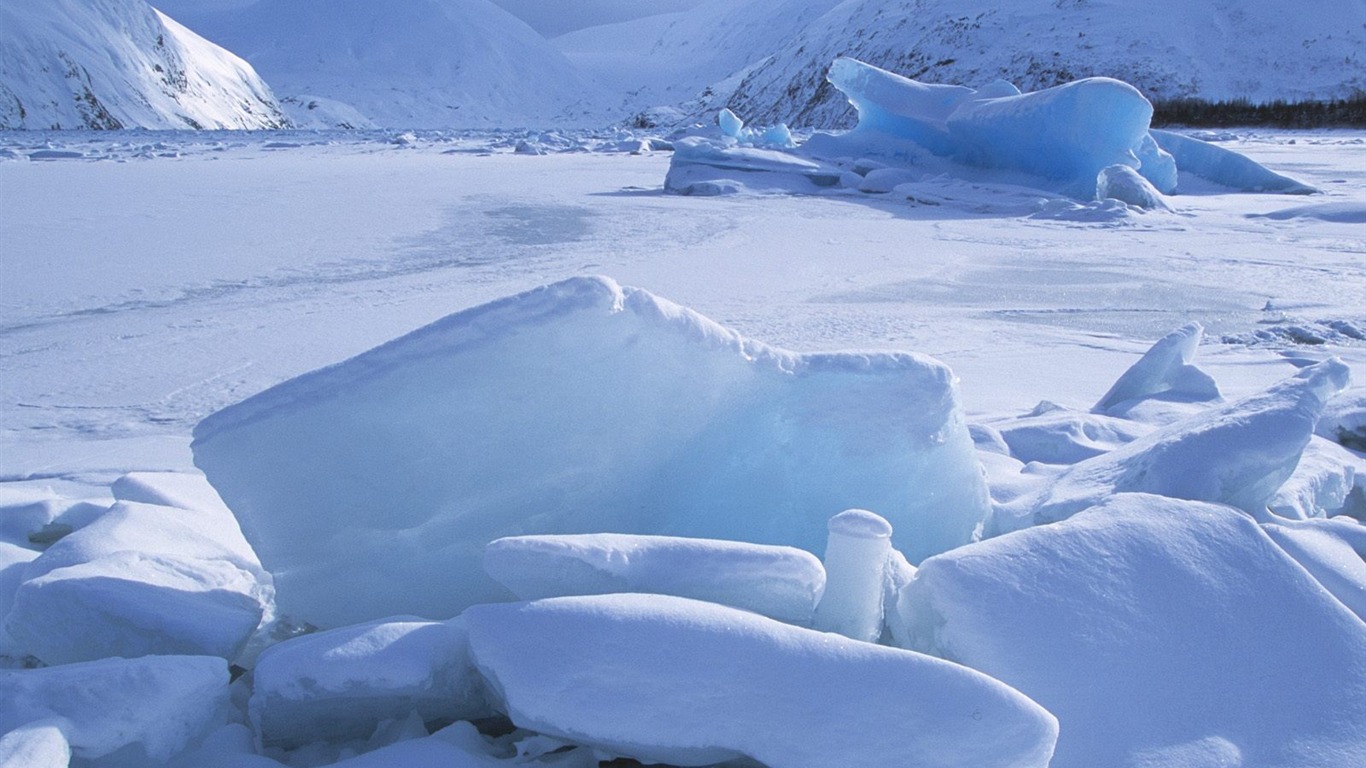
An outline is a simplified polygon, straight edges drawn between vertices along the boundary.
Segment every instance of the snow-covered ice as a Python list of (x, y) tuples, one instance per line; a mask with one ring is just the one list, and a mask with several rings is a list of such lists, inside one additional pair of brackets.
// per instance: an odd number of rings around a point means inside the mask
[(808, 626), (826, 583), (826, 572), (814, 554), (791, 547), (769, 546), (735, 541), (620, 534), (515, 536), (494, 540), (484, 549), (484, 570), (519, 599), (530, 600), (562, 596), (635, 592), (670, 595), (712, 602), (754, 612), (780, 621)]
[(890, 578), (889, 569), (893, 553), (890, 542), (893, 530), (886, 520), (868, 510), (850, 509), (832, 517), (828, 524), (829, 534), (823, 560), (828, 579), (813, 618), (813, 628), (823, 631), (833, 632), (858, 640), (874, 643), (882, 633), (885, 590)]
[(208, 417), (195, 429), (195, 460), (239, 517), (244, 531), (274, 575), (282, 612), (327, 627), (405, 612), (432, 618), (448, 618), (470, 605), (507, 596), (481, 569), (483, 547), (497, 537), (525, 534), (615, 532), (729, 539), (821, 550), (830, 514), (854, 506), (876, 511), (896, 527), (893, 543), (914, 561), (970, 541), (988, 513), (987, 495), (949, 369), (934, 360), (910, 353), (841, 353), (798, 355), (754, 342), (676, 304), (602, 278), (574, 278), (456, 314), (342, 364), (298, 378)]
[[(1030, 529), (969, 546), (925, 561), (898, 605), (908, 647), (943, 656), (994, 676), (1033, 698), (1059, 718), (1060, 732), (1053, 768), (1111, 765), (1282, 765), (1338, 767), (1366, 762), (1366, 722), (1358, 716), (1366, 705), (1366, 633), (1361, 622), (1277, 546), (1248, 515), (1227, 507), (1126, 493), (1060, 523)], [(1221, 762), (1194, 758), (1217, 742)]]
[(465, 632), (458, 622), (429, 622), (410, 617), (397, 617), (293, 638), (268, 648), (259, 658), (255, 667), (249, 715), (256, 732), (267, 745), (292, 748), (319, 741), (365, 740), (385, 721), (406, 719), (416, 714), (423, 721), (459, 720), (488, 714), (478, 681), (469, 663)]
[(475, 606), (467, 611), (472, 655), (517, 725), (641, 761), (700, 767), (746, 755), (771, 768), (826, 768), (833, 765), (885, 766), (1047, 766), (1057, 732), (1053, 717), (1024, 696), (985, 676), (935, 658), (791, 626), (723, 606), (667, 596), (625, 594)]
[(1160, 339), (1113, 384), (1092, 409), (1094, 413), (1127, 416), (1141, 405), (1150, 405), (1151, 400), (1203, 403), (1215, 402), (1222, 398), (1217, 383), (1193, 362), (1204, 333), (1203, 325), (1191, 323), (1175, 330)]

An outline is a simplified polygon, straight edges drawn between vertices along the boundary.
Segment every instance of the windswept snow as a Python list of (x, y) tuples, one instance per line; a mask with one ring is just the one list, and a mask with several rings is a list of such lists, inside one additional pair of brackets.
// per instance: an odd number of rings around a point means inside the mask
[(287, 121), (270, 90), (245, 61), (202, 38), (140, 0), (44, 0), (40, 2), (6, 2), (0, 9), (0, 129), (234, 128), (265, 129), (286, 127)]

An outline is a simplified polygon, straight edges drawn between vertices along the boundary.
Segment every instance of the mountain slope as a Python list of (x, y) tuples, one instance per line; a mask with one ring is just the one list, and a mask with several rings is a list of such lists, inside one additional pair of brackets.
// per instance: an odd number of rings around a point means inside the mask
[(847, 0), (788, 40), (777, 55), (746, 73), (728, 102), (745, 119), (759, 123), (786, 121), (795, 125), (829, 127), (851, 124), (853, 115), (842, 96), (825, 82), (824, 73), (836, 56), (849, 56), (924, 81), (979, 86), (1001, 77), (1028, 91), (1083, 77), (1103, 74), (1133, 83), (1152, 99), (1198, 98), (1212, 101), (1245, 98), (1255, 101), (1344, 98), (1366, 88), (1366, 4), (1358, 0), (1317, 0), (1312, 11), (1278, 0), (1194, 0), (1137, 6), (1125, 0)]
[(10, 1), (0, 4), (0, 128), (22, 129), (75, 128), (106, 129), (129, 128), (169, 129), (192, 128), (277, 128), (287, 123), (270, 90), (243, 60), (202, 38), (140, 0), (45, 0), (36, 3)]
[(203, 32), (249, 59), (283, 98), (321, 97), (349, 104), (378, 125), (397, 128), (452, 127), (523, 127), (604, 123), (604, 94), (527, 25), (486, 0), (391, 0), (382, 4), (366, 0), (265, 0), (244, 8), (203, 17)]

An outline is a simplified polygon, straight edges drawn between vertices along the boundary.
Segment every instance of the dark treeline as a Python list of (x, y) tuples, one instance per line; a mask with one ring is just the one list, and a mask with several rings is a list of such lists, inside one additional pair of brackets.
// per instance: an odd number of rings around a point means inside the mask
[(1153, 125), (1158, 126), (1220, 127), (1247, 126), (1264, 126), (1285, 128), (1366, 127), (1366, 94), (1358, 94), (1350, 98), (1332, 101), (1274, 102), (1256, 103), (1243, 99), (1213, 102), (1196, 99), (1180, 99), (1154, 102)]

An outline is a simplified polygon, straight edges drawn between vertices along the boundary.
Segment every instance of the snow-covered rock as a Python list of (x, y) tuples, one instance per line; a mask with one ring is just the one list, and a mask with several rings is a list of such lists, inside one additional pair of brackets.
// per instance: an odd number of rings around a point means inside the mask
[[(122, 500), (89, 525), (57, 542), (25, 567), (4, 625), (15, 647), (52, 665), (91, 660), (113, 655), (138, 656), (149, 654), (216, 655), (231, 660), (241, 653), (254, 630), (272, 610), (272, 582), (226, 511), (190, 510)], [(137, 484), (127, 483), (118, 490), (127, 494)]]
[(244, 60), (195, 34), (141, 0), (46, 0), (42, 2), (8, 2), (0, 7), (0, 129), (107, 129), (130, 128), (169, 129), (270, 129), (289, 125), (271, 91)]
[(603, 89), (581, 73), (553, 47), (521, 21), (486, 0), (394, 0), (381, 4), (366, 0), (265, 0), (202, 19), (200, 29), (249, 60), (281, 97), (325, 106), (331, 114), (346, 115), (345, 105), (376, 125), (392, 128), (498, 128), (601, 125), (610, 121)]
[(1332, 359), (1307, 367), (1262, 392), (1233, 402), (1213, 407), (1096, 457), (1076, 464), (1053, 477), (1042, 492), (1024, 496), (996, 510), (993, 530), (1001, 532), (1030, 524), (1060, 521), (1119, 492), (1153, 493), (1176, 498), (1229, 504), (1261, 517), (1274, 493), (1292, 475), (1326, 402), (1348, 383), (1349, 369), (1340, 360)]
[(1064, 522), (1006, 535), (925, 560), (898, 605), (906, 646), (966, 664), (1017, 688), (1056, 715), (1061, 725), (1053, 768), (1135, 765), (1276, 765), (1330, 768), (1366, 763), (1366, 638), (1366, 626), (1275, 545), (1250, 517), (1230, 508), (1145, 495), (1121, 495)]
[(746, 755), (772, 768), (828, 768), (835, 765), (882, 766), (1047, 766), (1057, 734), (1052, 716), (1023, 696), (984, 675), (930, 657), (786, 625), (752, 614), (708, 603), (658, 595), (611, 595), (476, 606), (467, 611), (472, 655), (517, 725), (617, 755), (676, 765), (706, 765)]
[[(110, 659), (31, 670), (0, 670), (0, 734), (43, 723), (56, 725), (69, 744), (72, 755), (85, 761), (108, 757), (107, 765), (130, 766), (163, 764), (223, 720), (228, 702), (229, 669), (224, 659), (198, 656), (150, 656), (136, 659)], [(41, 737), (50, 745), (51, 735)]]
[(489, 575), (523, 601), (552, 597), (635, 592), (670, 595), (718, 603), (764, 615), (780, 621), (808, 626), (825, 584), (825, 570), (814, 554), (791, 547), (768, 546), (732, 541), (618, 534), (509, 536), (493, 541), (484, 550), (484, 568)]
[(1253, 101), (1334, 99), (1351, 96), (1366, 80), (1366, 7), (1356, 0), (1322, 0), (1311, 14), (1277, 0), (1248, 0), (1234, 4), (1208, 0), (1151, 5), (1141, 12), (1122, 0), (851, 0), (832, 8), (783, 44), (755, 56), (725, 105), (754, 121), (823, 128), (848, 127), (853, 117), (841, 98), (823, 84), (826, 70), (837, 56), (848, 56), (928, 82), (982, 86), (1003, 78), (1029, 91), (1092, 76), (1116, 77), (1130, 82), (1152, 99), (1199, 98), (1213, 101), (1246, 98)]
[(240, 518), (243, 529), (275, 576), (282, 612), (327, 627), (405, 612), (431, 618), (451, 617), (470, 604), (507, 598), (507, 591), (482, 572), (482, 549), (493, 539), (511, 535), (609, 531), (737, 540), (821, 550), (830, 514), (853, 506), (874, 510), (895, 525), (893, 544), (913, 560), (969, 542), (988, 512), (988, 498), (949, 369), (932, 359), (907, 353), (793, 354), (746, 339), (685, 308), (603, 278), (575, 278), (453, 315), (344, 363), (300, 377), (211, 416), (196, 427), (195, 460)]
[(292, 638), (263, 651), (253, 672), (253, 688), (248, 714), (257, 733), (266, 745), (291, 748), (317, 741), (342, 741), (367, 738), (386, 720), (404, 720), (415, 714), (423, 721), (447, 721), (472, 717), (486, 713), (478, 679), (470, 666), (464, 629), (456, 622), (430, 622), (404, 616)]

